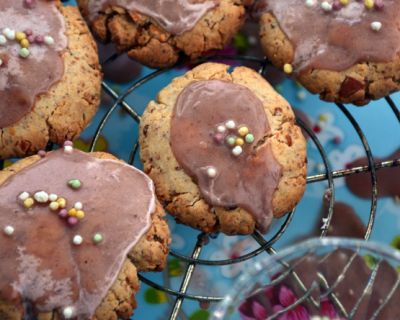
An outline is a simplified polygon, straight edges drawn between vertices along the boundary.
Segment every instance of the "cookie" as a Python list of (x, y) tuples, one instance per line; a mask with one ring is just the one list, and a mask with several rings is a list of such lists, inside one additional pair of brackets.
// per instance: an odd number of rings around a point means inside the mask
[(144, 171), (154, 180), (157, 195), (167, 210), (180, 222), (206, 232), (222, 231), (227, 234), (251, 234), (256, 228), (266, 233), (273, 217), (280, 217), (295, 207), (304, 193), (306, 178), (306, 143), (299, 127), (295, 126), (295, 117), (289, 104), (256, 72), (246, 67), (237, 67), (229, 74), (227, 65), (216, 63), (205, 63), (188, 72), (184, 76), (176, 78), (158, 94), (157, 101), (150, 102), (142, 117), (139, 137)]
[(261, 42), (266, 55), (274, 65), (285, 70), (289, 73), (293, 70), (295, 78), (304, 86), (313, 93), (319, 94), (322, 100), (343, 103), (352, 103), (358, 105), (365, 105), (371, 100), (378, 99), (400, 89), (400, 31), (398, 27), (400, 20), (398, 13), (400, 9), (400, 3), (395, 0), (391, 0), (371, 2), (371, 9), (368, 2), (350, 0), (347, 5), (343, 5), (336, 1), (306, 1), (298, 0), (272, 1), (262, 0), (255, 3), (254, 12), (260, 19)]
[(169, 229), (164, 219), (164, 210), (155, 198), (153, 183), (145, 174), (105, 153), (85, 153), (74, 149), (67, 143), (63, 149), (27, 158), (0, 172), (0, 277), (0, 318), (5, 320), (33, 318), (38, 319), (129, 319), (136, 307), (135, 295), (139, 288), (137, 272), (161, 270), (165, 265), (170, 239)]
[(20, 157), (33, 154), (42, 149), (50, 142), (61, 144), (65, 141), (76, 138), (84, 129), (96, 112), (100, 101), (101, 87), (101, 75), (96, 45), (77, 8), (73, 7), (63, 7), (59, 1), (36, 0), (32, 2), (20, 0), (16, 1), (4, 0), (0, 4), (0, 41), (0, 158)]
[(86, 18), (94, 34), (103, 42), (112, 41), (120, 52), (127, 52), (130, 57), (148, 66), (158, 68), (172, 66), (177, 62), (180, 55), (183, 55), (195, 60), (211, 50), (221, 49), (228, 44), (243, 23), (245, 18), (244, 0), (190, 0), (174, 1), (120, 0), (116, 1), (104, 0), (78, 0), (79, 7)]

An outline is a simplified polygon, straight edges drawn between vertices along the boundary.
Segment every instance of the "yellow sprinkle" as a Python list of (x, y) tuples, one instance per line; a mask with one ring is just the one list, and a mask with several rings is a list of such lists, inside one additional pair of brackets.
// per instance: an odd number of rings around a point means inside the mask
[(76, 218), (81, 219), (83, 219), (85, 216), (85, 214), (83, 210), (78, 210), (76, 213)]
[(21, 47), (25, 48), (29, 48), (30, 43), (29, 42), (27, 39), (22, 39), (20, 42)]
[(15, 35), (16, 40), (19, 41), (20, 41), (26, 38), (26, 34), (23, 32), (16, 32)]
[(244, 144), (244, 140), (241, 138), (237, 138), (235, 142), (236, 145), (238, 146), (242, 146)]
[(72, 217), (76, 217), (77, 213), (77, 210), (74, 208), (73, 208), (68, 211), (68, 215)]
[(293, 71), (293, 66), (290, 64), (286, 63), (283, 68), (283, 71), (287, 74), (291, 74)]
[(371, 9), (374, 8), (374, 0), (365, 0), (364, 2), (365, 6), (367, 9)]
[(58, 205), (59, 203), (59, 208), (64, 209), (66, 206), (66, 199), (62, 198), (58, 198), (57, 201)]
[(248, 128), (244, 126), (245, 127), (240, 127), (238, 131), (239, 135), (243, 137), (247, 135), (249, 133), (249, 129)]
[(23, 203), (24, 207), (28, 209), (32, 207), (33, 206), (35, 202), (33, 198), (29, 197), (30, 198), (25, 199)]
[(59, 203), (57, 202), (51, 202), (49, 205), (50, 210), (55, 211), (57, 211), (59, 208)]
[(340, 3), (344, 6), (348, 5), (349, 4), (349, 0), (340, 0)]

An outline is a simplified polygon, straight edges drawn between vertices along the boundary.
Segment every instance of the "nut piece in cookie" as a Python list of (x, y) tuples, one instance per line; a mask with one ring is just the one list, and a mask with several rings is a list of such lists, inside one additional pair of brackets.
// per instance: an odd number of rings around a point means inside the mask
[(145, 174), (106, 153), (89, 154), (73, 149), (72, 143), (66, 143), (61, 150), (27, 158), (0, 172), (0, 316), (3, 320), (32, 318), (45, 319), (63, 318), (70, 319), (129, 319), (136, 305), (134, 297), (139, 288), (137, 271), (161, 270), (164, 266), (170, 241), (168, 227), (163, 219), (164, 213), (155, 196), (153, 183)]
[(60, 1), (24, 1), (2, 0), (0, 6), (0, 158), (20, 157), (32, 154), (45, 147), (49, 141), (60, 144), (79, 135), (94, 115), (99, 104), (101, 76), (96, 47), (94, 41), (77, 8), (73, 7), (63, 7)]
[(192, 59), (196, 59), (211, 50), (221, 49), (228, 44), (244, 22), (245, 16), (245, 10), (244, 5), (246, 1), (238, 0), (206, 0), (194, 1), (188, 0), (172, 1), (156, 0), (152, 1), (144, 0), (119, 0), (115, 1), (105, 0), (77, 0), (79, 6), (95, 35), (103, 42), (111, 41), (116, 44), (117, 48), (120, 52), (127, 52), (130, 57), (150, 67), (166, 67), (174, 65), (181, 54)]
[(238, 67), (231, 73), (227, 73), (228, 65), (213, 63), (206, 63), (195, 68), (173, 82), (159, 93), (157, 101), (150, 102), (142, 118), (140, 133), (141, 156), (145, 170), (155, 182), (157, 196), (165, 205), (167, 209), (180, 222), (207, 232), (221, 231), (227, 234), (250, 234), (257, 228), (263, 232), (267, 231), (273, 217), (279, 217), (293, 209), (303, 194), (305, 187), (306, 163), (306, 143), (299, 127), (295, 126), (293, 113), (287, 102), (273, 90), (269, 84), (253, 70), (243, 67)]
[(323, 100), (361, 105), (368, 103), (371, 99), (378, 99), (400, 89), (400, 30), (398, 26), (400, 22), (400, 2), (395, 0), (379, 1), (351, 1), (345, 2), (289, 0), (282, 1), (276, 0), (260, 0), (254, 6), (254, 15), (259, 17), (261, 42), (267, 57), (278, 67), (286, 71), (292, 70), (297, 80), (313, 93), (318, 93)]

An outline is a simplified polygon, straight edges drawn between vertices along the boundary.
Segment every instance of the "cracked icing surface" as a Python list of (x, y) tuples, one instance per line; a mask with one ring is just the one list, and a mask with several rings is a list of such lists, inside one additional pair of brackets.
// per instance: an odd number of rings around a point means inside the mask
[(29, 47), (30, 54), (26, 59), (19, 56), (20, 44), (16, 41), (8, 40), (6, 44), (0, 46), (0, 59), (4, 62), (0, 67), (0, 129), (9, 126), (18, 121), (32, 109), (36, 98), (39, 94), (47, 92), (51, 86), (62, 78), (64, 70), (64, 65), (60, 52), (66, 48), (67, 42), (65, 31), (64, 19), (58, 9), (55, 1), (47, 1), (39, 0), (34, 8), (29, 9), (24, 6), (22, 0), (3, 0), (0, 4), (0, 30), (7, 28), (17, 31), (33, 30), (33, 35), (52, 36), (55, 42), (53, 46), (41, 45), (32, 42)]
[(268, 137), (263, 144), (271, 147), (274, 156), (282, 168), (282, 175), (272, 200), (273, 217), (278, 217), (291, 210), (300, 199), (305, 189), (306, 159), (305, 141), (300, 129), (294, 123), (294, 115), (288, 103), (272, 89), (270, 85), (259, 75), (251, 69), (238, 67), (231, 73), (227, 72), (228, 65), (215, 63), (205, 63), (188, 72), (184, 76), (175, 78), (173, 82), (159, 93), (157, 100), (150, 102), (142, 118), (140, 133), (141, 156), (145, 170), (155, 182), (156, 192), (160, 200), (164, 202), (167, 210), (181, 222), (206, 232), (221, 231), (228, 234), (251, 234), (255, 228), (255, 220), (251, 214), (244, 209), (239, 207), (231, 210), (216, 206), (209, 205), (201, 194), (197, 183), (189, 176), (185, 172), (176, 159), (170, 146), (170, 136), (171, 130), (170, 121), (178, 96), (184, 89), (195, 81), (210, 80), (221, 80), (244, 86), (251, 90), (261, 102), (270, 126), (270, 133), (264, 132)]
[[(136, 245), (141, 237), (150, 227), (150, 214), (155, 212), (155, 199), (152, 181), (142, 173), (132, 167), (115, 160), (100, 159), (76, 150), (71, 154), (66, 154), (61, 151), (55, 151), (6, 180), (0, 187), (0, 226), (11, 225), (16, 229), (12, 236), (0, 235), (0, 262), (2, 272), (0, 276), (0, 300), (11, 302), (18, 298), (32, 305), (34, 311), (48, 312), (72, 306), (76, 317), (80, 319), (86, 319), (93, 314), (117, 277), (128, 252)], [(86, 215), (79, 225), (71, 228), (46, 206), (37, 205), (27, 211), (16, 200), (21, 191), (30, 191), (45, 190), (64, 196), (70, 206), (78, 200), (84, 203)], [(79, 177), (84, 183), (79, 190), (71, 190), (66, 183), (72, 177)], [(105, 239), (100, 244), (94, 245), (91, 239), (95, 232), (100, 232)], [(72, 245), (72, 237), (79, 233), (85, 241), (79, 246)], [(115, 229), (125, 235), (122, 242)], [(101, 187), (97, 184), (99, 180), (103, 181)], [(118, 215), (111, 214), (118, 210)]]
[(103, 11), (107, 7), (114, 5), (122, 7), (130, 11), (136, 11), (152, 18), (164, 29), (172, 34), (181, 34), (192, 29), (204, 15), (208, 11), (216, 6), (219, 0), (205, 0), (201, 1), (179, 0), (155, 0), (151, 1), (147, 0), (89, 0), (87, 6), (89, 14), (89, 18), (92, 22), (97, 17), (99, 12)]

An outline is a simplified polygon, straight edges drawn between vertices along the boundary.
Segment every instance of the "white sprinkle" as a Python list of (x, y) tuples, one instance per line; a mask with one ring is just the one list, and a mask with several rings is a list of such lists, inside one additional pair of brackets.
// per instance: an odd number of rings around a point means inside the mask
[(236, 123), (232, 120), (230, 120), (226, 122), (225, 125), (228, 129), (234, 129), (236, 127)]
[(9, 225), (7, 226), (3, 229), (3, 230), (5, 234), (9, 236), (13, 235), (15, 230), (14, 227), (13, 227)]
[(54, 194), (50, 194), (49, 196), (49, 200), (52, 202), (57, 201), (58, 197), (58, 195)]
[(0, 45), (5, 45), (7, 42), (7, 40), (5, 36), (4, 35), (0, 35)]
[(241, 146), (237, 146), (232, 149), (232, 154), (235, 156), (240, 156), (238, 155), (242, 154), (243, 150)]
[(67, 153), (72, 153), (73, 151), (73, 147), (71, 146), (65, 146), (64, 148), (64, 152)]
[(52, 211), (56, 211), (58, 210), (60, 206), (58, 202), (53, 201), (53, 203), (52, 201), (49, 205), (49, 207)]
[(15, 31), (8, 28), (5, 28), (3, 31), (3, 35), (9, 40), (15, 40)]
[(315, 0), (306, 0), (305, 5), (306, 3), (306, 6), (310, 8), (311, 6), (312, 8), (315, 4)]
[(44, 38), (44, 42), (46, 45), (50, 45), (49, 46), (54, 44), (54, 39), (50, 36), (45, 36)]
[(24, 201), (31, 196), (30, 195), (28, 192), (23, 192), (18, 196), (19, 200)]
[(73, 317), (73, 308), (71, 307), (66, 307), (65, 309), (64, 307), (63, 314), (64, 318), (69, 319)]
[(217, 127), (217, 131), (221, 133), (223, 133), (227, 130), (226, 129), (225, 125), (220, 125)]
[(375, 21), (371, 23), (371, 29), (375, 31), (380, 31), (382, 27), (382, 23), (378, 21)]
[(328, 12), (332, 11), (332, 4), (328, 3), (330, 2), (324, 1), (321, 3), (321, 7), (324, 11)]
[(74, 208), (77, 210), (82, 210), (83, 208), (83, 204), (81, 202), (77, 202), (74, 204)]
[(215, 178), (217, 174), (217, 171), (215, 167), (209, 167), (207, 170), (207, 175), (211, 178)]
[(79, 235), (75, 235), (73, 239), (73, 244), (77, 245), (81, 245), (83, 241), (83, 238)]
[(49, 196), (45, 191), (41, 191), (34, 194), (34, 199), (39, 203), (44, 203), (48, 202), (49, 198)]
[(306, 96), (306, 92), (303, 90), (299, 90), (297, 93), (297, 98), (300, 100), (305, 100), (307, 95)]

